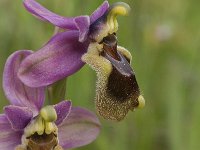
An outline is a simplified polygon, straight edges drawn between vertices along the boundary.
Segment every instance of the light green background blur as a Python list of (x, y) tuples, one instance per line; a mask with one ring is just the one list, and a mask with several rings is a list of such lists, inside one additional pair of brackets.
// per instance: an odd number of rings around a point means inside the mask
[[(200, 45), (200, 0), (194, 0), (123, 0), (129, 4), (132, 10), (128, 17), (118, 17), (120, 27), (118, 33), (119, 44), (127, 48), (132, 53), (133, 57), (132, 65), (133, 65), (139, 85), (146, 100), (146, 107), (142, 110), (137, 110), (134, 112), (129, 112), (127, 116), (123, 121), (116, 123), (101, 119), (102, 127), (100, 135), (95, 142), (87, 146), (80, 148), (76, 150), (200, 150)], [(16, 50), (23, 49), (29, 49), (36, 50), (42, 46), (50, 38), (53, 33), (54, 27), (47, 23), (41, 22), (36, 19), (25, 10), (22, 4), (22, 0), (0, 0), (0, 68), (1, 72), (0, 76), (2, 79), (2, 70), (7, 57)], [(88, 66), (84, 66), (80, 71), (68, 79), (67, 92), (67, 98), (72, 100), (74, 106), (83, 106), (95, 111), (94, 106), (95, 85), (96, 75)], [(89, 14), (102, 3), (102, 0), (38, 0), (46, 7), (53, 11), (66, 16), (74, 16), (84, 14)], [(3, 108), (8, 102), (4, 96), (2, 88), (0, 86), (0, 99), (1, 113)], [(117, 1), (109, 0), (110, 4)]]

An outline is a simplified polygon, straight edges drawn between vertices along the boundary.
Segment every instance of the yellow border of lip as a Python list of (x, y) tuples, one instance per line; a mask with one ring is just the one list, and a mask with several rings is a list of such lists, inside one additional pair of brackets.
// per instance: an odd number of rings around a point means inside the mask
[(138, 100), (139, 104), (137, 108), (144, 108), (145, 104), (145, 100), (143, 96), (141, 94), (138, 98)]

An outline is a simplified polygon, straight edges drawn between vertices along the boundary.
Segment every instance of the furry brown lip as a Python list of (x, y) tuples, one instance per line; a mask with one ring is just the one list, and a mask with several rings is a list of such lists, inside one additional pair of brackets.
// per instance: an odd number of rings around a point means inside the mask
[(115, 34), (110, 34), (102, 40), (103, 47), (103, 51), (101, 55), (110, 61), (113, 67), (113, 68), (110, 75), (108, 79), (107, 90), (108, 88), (108, 93), (117, 98), (117, 100), (121, 101), (121, 102), (125, 101), (130, 98), (136, 99), (139, 97), (140, 93), (139, 87), (136, 80), (135, 74), (130, 65), (130, 60), (123, 55), (119, 52), (117, 50), (117, 39)]

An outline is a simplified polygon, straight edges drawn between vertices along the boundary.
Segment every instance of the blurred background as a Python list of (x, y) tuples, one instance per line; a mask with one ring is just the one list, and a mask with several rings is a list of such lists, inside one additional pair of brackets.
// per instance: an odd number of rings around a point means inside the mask
[[(118, 123), (107, 121), (101, 118), (102, 126), (100, 136), (91, 144), (81, 148), (77, 148), (77, 150), (200, 150), (200, 79), (200, 23), (199, 0), (170, 0), (166, 1), (154, 0), (123, 0), (129, 4), (132, 10), (128, 17), (118, 17), (120, 27), (118, 33), (119, 44), (130, 50), (133, 56), (132, 64), (134, 68), (139, 85), (146, 100), (146, 108), (133, 112), (129, 112), (126, 118), (122, 121)], [(23, 6), (21, 0), (0, 0), (0, 71), (1, 69), (0, 79), (2, 79), (2, 73), (4, 64), (7, 58), (12, 52), (22, 49), (28, 49), (37, 50), (50, 38), (53, 33), (54, 27), (48, 23), (40, 22), (26, 11)], [(68, 78), (67, 93), (67, 99), (71, 99), (74, 106), (82, 106), (94, 111), (95, 82), (96, 78), (95, 72), (85, 65), (80, 71)], [(74, 16), (84, 14), (90, 14), (104, 1), (100, 0), (38, 0), (43, 5), (53, 11), (64, 16)], [(1, 113), (3, 108), (8, 102), (5, 97), (1, 86), (0, 89), (0, 99)], [(110, 4), (117, 1), (109, 0)]]

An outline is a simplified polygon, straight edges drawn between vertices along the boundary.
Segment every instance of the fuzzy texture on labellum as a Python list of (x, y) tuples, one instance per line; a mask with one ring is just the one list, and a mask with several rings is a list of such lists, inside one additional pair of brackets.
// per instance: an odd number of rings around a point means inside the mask
[(139, 97), (141, 97), (140, 92), (135, 76), (134, 72), (130, 66), (131, 58), (131, 54), (124, 48), (117, 45), (117, 41), (115, 41), (115, 35), (112, 34), (105, 38), (100, 44), (96, 43), (91, 43), (89, 47), (88, 51), (82, 58), (82, 60), (91, 66), (97, 73), (96, 94), (95, 101), (97, 110), (101, 116), (102, 116), (106, 119), (120, 121), (125, 117), (129, 110), (133, 110), (140, 105), (140, 101)]

